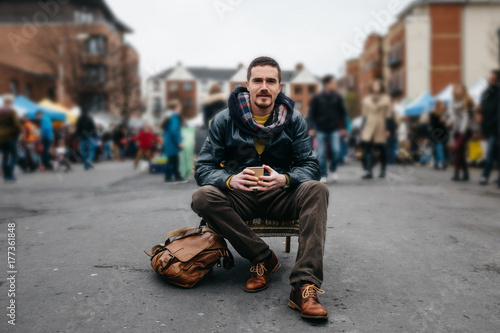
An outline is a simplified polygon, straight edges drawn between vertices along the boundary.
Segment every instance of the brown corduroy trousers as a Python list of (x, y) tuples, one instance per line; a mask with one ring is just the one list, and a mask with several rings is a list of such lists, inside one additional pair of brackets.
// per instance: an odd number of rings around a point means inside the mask
[(269, 246), (244, 222), (258, 217), (279, 220), (300, 219), (299, 244), (296, 261), (290, 276), (290, 285), (304, 280), (320, 287), (323, 280), (323, 260), (326, 231), (328, 199), (329, 194), (328, 189), (324, 184), (316, 181), (307, 181), (294, 188), (250, 192), (234, 190), (222, 190), (213, 186), (203, 186), (193, 193), (192, 209), (212, 227), (228, 240), (239, 254), (250, 261), (253, 265), (267, 257), (270, 253)]

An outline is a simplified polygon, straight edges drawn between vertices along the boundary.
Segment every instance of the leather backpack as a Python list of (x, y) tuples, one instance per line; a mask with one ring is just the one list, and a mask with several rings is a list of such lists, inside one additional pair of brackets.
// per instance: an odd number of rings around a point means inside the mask
[(174, 285), (185, 288), (191, 288), (213, 269), (215, 265), (229, 269), (234, 266), (234, 260), (223, 237), (216, 233), (211, 228), (201, 226), (196, 228), (185, 228), (172, 231), (168, 234), (165, 243), (156, 245), (151, 249), (151, 253), (144, 252), (151, 257), (151, 264), (154, 270), (166, 281)]

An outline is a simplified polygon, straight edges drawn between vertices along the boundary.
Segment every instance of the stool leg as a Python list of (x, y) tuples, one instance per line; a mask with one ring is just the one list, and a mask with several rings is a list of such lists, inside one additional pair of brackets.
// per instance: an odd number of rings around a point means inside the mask
[(290, 253), (290, 246), (291, 240), (291, 236), (286, 236), (285, 252), (288, 253)]

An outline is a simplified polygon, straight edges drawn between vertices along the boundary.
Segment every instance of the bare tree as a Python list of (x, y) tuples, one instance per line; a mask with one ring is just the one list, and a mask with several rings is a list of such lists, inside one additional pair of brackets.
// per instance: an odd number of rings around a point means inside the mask
[(33, 59), (47, 72), (57, 77), (59, 101), (67, 105), (76, 104), (80, 106), (84, 112), (91, 110), (92, 98), (99, 97), (104, 101), (106, 111), (120, 115), (124, 123), (128, 122), (130, 115), (140, 111), (140, 81), (138, 77), (137, 62), (134, 50), (122, 43), (120, 35), (94, 35), (88, 32), (93, 30), (92, 26), (83, 24), (70, 26), (49, 26), (45, 27), (48, 31), (42, 34), (34, 41), (30, 52)]

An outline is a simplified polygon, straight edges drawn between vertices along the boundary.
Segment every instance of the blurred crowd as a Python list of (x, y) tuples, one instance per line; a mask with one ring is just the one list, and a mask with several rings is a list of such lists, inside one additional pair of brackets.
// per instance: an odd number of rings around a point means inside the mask
[(431, 111), (418, 116), (408, 117), (396, 110), (395, 103), (384, 91), (383, 85), (378, 81), (374, 81), (370, 88), (370, 94), (362, 100), (362, 122), (355, 127), (350, 122), (342, 97), (337, 93), (335, 79), (331, 76), (326, 76), (323, 80), (323, 91), (312, 99), (309, 110), (308, 121), (314, 147), (317, 151), (322, 176), (321, 181), (327, 183), (329, 170), (331, 181), (337, 181), (336, 166), (352, 159), (361, 160), (364, 172), (363, 179), (372, 179), (374, 166), (380, 162), (379, 178), (385, 178), (387, 164), (404, 163), (430, 165), (437, 170), (445, 170), (449, 165), (453, 166), (453, 181), (470, 181), (469, 164), (482, 168), (482, 173), (479, 183), (486, 186), (494, 166), (500, 167), (500, 74), (498, 70), (492, 70), (488, 77), (488, 84), (481, 97), (479, 105), (475, 105), (464, 84), (454, 83), (451, 101), (436, 100)]
[[(386, 177), (386, 166), (394, 163), (430, 165), (438, 171), (453, 167), (453, 181), (466, 181), (470, 179), (469, 168), (470, 164), (483, 168), (479, 184), (486, 185), (495, 166), (500, 167), (500, 73), (496, 69), (489, 73), (488, 84), (477, 106), (469, 95), (465, 86), (459, 82), (454, 85), (451, 102), (436, 100), (431, 111), (418, 116), (409, 117), (397, 110), (395, 101), (385, 92), (382, 83), (375, 80), (371, 85), (369, 95), (362, 100), (361, 106), (362, 116), (359, 122), (351, 121), (342, 96), (337, 91), (337, 82), (331, 74), (322, 79), (323, 90), (311, 99), (307, 116), (311, 144), (317, 152), (322, 182), (338, 181), (337, 166), (359, 159), (365, 173), (362, 178), (368, 180), (374, 178), (373, 169), (380, 163), (378, 178)], [(140, 128), (129, 127), (126, 123), (107, 126), (97, 125), (88, 113), (82, 113), (75, 124), (64, 124), (58, 127), (41, 111), (37, 112), (35, 120), (24, 116), (19, 118), (12, 107), (13, 97), (7, 94), (0, 110), (0, 151), (2, 155), (2, 172), (5, 182), (17, 182), (14, 172), (16, 164), (23, 173), (54, 171), (70, 172), (75, 164), (81, 164), (85, 170), (91, 170), (95, 162), (134, 160), (134, 169), (141, 168), (141, 159), (147, 162), (146, 168), (163, 162), (161, 170), (165, 175), (165, 182), (184, 181), (179, 171), (179, 155), (184, 148), (181, 130), (185, 123), (181, 116), (182, 105), (178, 99), (169, 101), (159, 126), (154, 127), (146, 123)], [(206, 138), (211, 119), (219, 112), (227, 107), (227, 98), (216, 84), (211, 87), (202, 107), (202, 122), (197, 130), (194, 153), (198, 152)]]
[(106, 126), (96, 125), (91, 115), (85, 112), (80, 115), (75, 124), (58, 124), (54, 122), (41, 110), (35, 113), (35, 119), (29, 119), (26, 115), (20, 117), (12, 106), (14, 98), (10, 94), (3, 97), (4, 105), (0, 107), (0, 152), (2, 156), (2, 166), (1, 173), (6, 183), (12, 183), (19, 182), (14, 172), (17, 166), (22, 173), (47, 172), (70, 172), (75, 165), (82, 165), (85, 171), (93, 169), (95, 163), (110, 161), (122, 162), (128, 159), (134, 160), (134, 168), (137, 169), (140, 159), (144, 159), (150, 164), (153, 156), (160, 154), (166, 157), (165, 181), (183, 181), (180, 176), (177, 156), (182, 148), (180, 102), (176, 101), (171, 101), (165, 113), (161, 128), (155, 132), (149, 124), (145, 124), (139, 129), (122, 124)]

